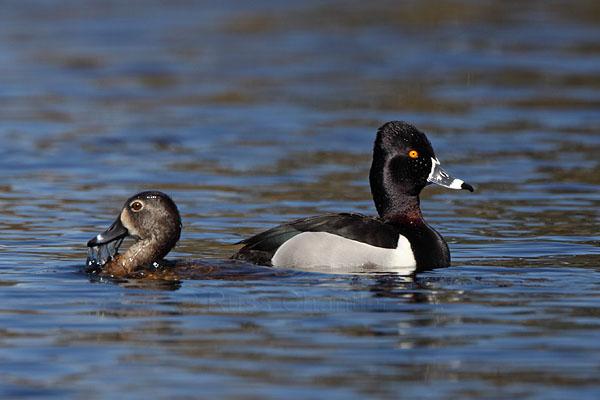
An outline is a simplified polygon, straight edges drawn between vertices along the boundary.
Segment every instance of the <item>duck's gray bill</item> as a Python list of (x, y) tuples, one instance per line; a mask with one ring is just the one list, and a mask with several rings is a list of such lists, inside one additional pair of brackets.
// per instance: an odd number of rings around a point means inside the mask
[(432, 169), (427, 181), (431, 183), (437, 184), (444, 187), (452, 189), (464, 189), (473, 192), (474, 188), (469, 184), (459, 179), (454, 178), (441, 167), (439, 162), (436, 158), (432, 158)]
[(90, 247), (100, 246), (116, 240), (121, 239), (127, 236), (128, 232), (121, 222), (120, 218), (117, 219), (107, 230), (88, 241), (87, 246)]

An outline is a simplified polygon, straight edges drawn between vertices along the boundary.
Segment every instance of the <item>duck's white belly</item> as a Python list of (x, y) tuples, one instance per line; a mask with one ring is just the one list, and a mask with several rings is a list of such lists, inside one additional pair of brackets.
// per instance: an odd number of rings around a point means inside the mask
[(416, 261), (408, 239), (400, 234), (396, 249), (383, 248), (374, 246), (325, 232), (303, 232), (287, 241), (277, 250), (272, 259), (273, 266), (281, 268), (302, 269), (314, 269), (318, 266), (320, 271), (325, 271), (329, 268), (334, 269), (350, 269), (371, 266), (383, 267), (393, 272), (409, 273), (415, 270)]

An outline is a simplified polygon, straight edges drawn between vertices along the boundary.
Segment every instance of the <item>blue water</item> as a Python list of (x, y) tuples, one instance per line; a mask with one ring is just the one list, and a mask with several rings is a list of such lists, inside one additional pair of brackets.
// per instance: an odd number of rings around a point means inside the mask
[[(0, 4), (0, 322), (0, 397), (94, 398), (364, 399), (426, 398), (596, 399), (600, 394), (600, 161), (600, 14), (596, 2), (441, 1), (312, 1), (295, 3), (267, 1), (27, 1)], [(238, 240), (292, 218), (334, 211), (375, 213), (367, 180), (375, 131), (385, 121), (405, 120), (426, 131), (445, 169), (477, 187), (473, 194), (428, 187), (422, 195), (424, 217), (449, 241), (454, 266), (410, 277), (380, 274), (334, 275), (304, 272), (266, 274), (233, 279), (225, 273)], [(179, 206), (184, 225), (181, 241), (170, 258), (197, 258), (215, 265), (215, 273), (184, 280), (107, 280), (85, 275), (86, 242), (112, 222), (127, 197), (146, 188), (168, 192)]]

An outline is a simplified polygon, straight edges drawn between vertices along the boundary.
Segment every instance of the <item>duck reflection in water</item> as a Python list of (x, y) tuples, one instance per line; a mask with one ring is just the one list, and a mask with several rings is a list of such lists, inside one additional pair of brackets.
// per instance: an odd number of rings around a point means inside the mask
[[(180, 215), (175, 203), (167, 194), (157, 191), (143, 191), (129, 198), (125, 203), (117, 219), (107, 230), (88, 241), (88, 256), (86, 266), (86, 272), (115, 278), (156, 279), (176, 280), (181, 279), (241, 279), (251, 277), (255, 278), (265, 275), (271, 276), (282, 274), (281, 270), (253, 265), (243, 262), (228, 262), (192, 260), (165, 260), (164, 258), (177, 243), (181, 235), (182, 224)], [(132, 237), (136, 241), (124, 253), (117, 253), (125, 237)]]

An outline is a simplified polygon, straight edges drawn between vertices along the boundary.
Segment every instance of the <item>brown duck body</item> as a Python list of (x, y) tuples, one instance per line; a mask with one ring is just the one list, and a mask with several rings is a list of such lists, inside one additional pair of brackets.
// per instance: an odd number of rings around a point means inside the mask
[[(149, 191), (136, 194), (126, 201), (118, 217), (107, 230), (91, 239), (88, 243), (89, 250), (87, 271), (102, 276), (132, 280), (151, 280), (176, 281), (188, 279), (205, 280), (239, 280), (260, 279), (288, 274), (291, 272), (265, 267), (257, 266), (246, 262), (234, 260), (221, 261), (217, 260), (165, 260), (164, 258), (175, 245), (180, 237), (182, 224), (177, 207), (170, 197), (161, 192)], [(119, 246), (126, 236), (134, 237), (135, 241), (124, 253), (118, 253)]]
[[(117, 219), (107, 230), (90, 240), (88, 244), (92, 257), (88, 256), (88, 269), (94, 270), (102, 275), (117, 277), (124, 277), (133, 272), (137, 267), (145, 265), (149, 266), (163, 259), (176, 244), (180, 237), (182, 224), (178, 210), (172, 199), (166, 194), (156, 191), (146, 191), (134, 195), (126, 201)], [(130, 236), (136, 239), (135, 243), (122, 254), (117, 253), (120, 244), (125, 236)], [(93, 254), (99, 254), (98, 250), (107, 252), (106, 257), (99, 259), (94, 259)]]

